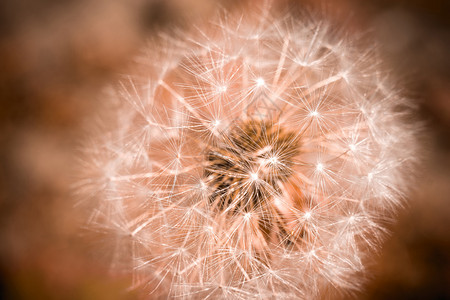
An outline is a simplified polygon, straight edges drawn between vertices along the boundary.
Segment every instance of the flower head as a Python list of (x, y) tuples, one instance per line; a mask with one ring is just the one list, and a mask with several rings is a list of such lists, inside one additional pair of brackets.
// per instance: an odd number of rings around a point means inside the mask
[(330, 289), (349, 291), (358, 289), (364, 270), (364, 261), (378, 246), (384, 230), (381, 224), (400, 203), (408, 187), (407, 176), (415, 157), (414, 126), (404, 122), (406, 100), (397, 93), (378, 61), (373, 47), (364, 49), (353, 40), (336, 35), (325, 22), (295, 20), (290, 17), (278, 20), (265, 11), (255, 16), (238, 17), (229, 14), (184, 37), (163, 36), (139, 58), (136, 73), (124, 77), (110, 96), (111, 110), (108, 120), (86, 155), (86, 191), (96, 195), (89, 224), (109, 231), (116, 244), (114, 263), (127, 262), (122, 267), (133, 273), (135, 286), (144, 286), (152, 296), (159, 295), (183, 298), (315, 298)]

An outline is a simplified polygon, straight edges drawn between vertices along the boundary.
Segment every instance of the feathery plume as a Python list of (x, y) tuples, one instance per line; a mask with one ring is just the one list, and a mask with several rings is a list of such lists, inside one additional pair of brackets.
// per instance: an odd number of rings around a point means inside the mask
[(322, 297), (329, 290), (350, 292), (359, 289), (364, 276), (365, 261), (379, 246), (385, 232), (383, 225), (401, 203), (408, 189), (408, 176), (416, 158), (415, 125), (405, 123), (409, 104), (399, 93), (379, 61), (373, 45), (363, 45), (358, 38), (347, 38), (324, 21), (274, 17), (266, 9), (250, 15), (238, 16), (227, 13), (190, 33), (177, 36), (163, 36), (137, 57), (135, 73), (123, 77), (108, 97), (109, 112), (103, 114), (103, 124), (91, 146), (86, 146), (83, 193), (88, 196), (92, 210), (88, 226), (108, 233), (113, 243), (113, 265), (134, 275), (133, 287), (143, 287), (149, 297), (161, 296), (185, 299), (266, 299), (310, 299)]

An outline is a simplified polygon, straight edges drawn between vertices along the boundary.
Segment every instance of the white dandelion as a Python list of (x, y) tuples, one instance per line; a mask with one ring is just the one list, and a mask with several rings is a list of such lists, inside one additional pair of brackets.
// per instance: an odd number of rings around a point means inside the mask
[(365, 263), (378, 248), (385, 232), (383, 225), (401, 203), (409, 188), (408, 181), (416, 156), (415, 125), (405, 122), (409, 104), (397, 91), (388, 74), (379, 63), (374, 47), (344, 36), (324, 21), (278, 18), (265, 9), (250, 15), (225, 14), (187, 34), (163, 35), (147, 47), (136, 61), (136, 72), (123, 77), (106, 99), (110, 110), (102, 115), (102, 126), (92, 127), (99, 133), (85, 149), (82, 192), (91, 208), (89, 227), (106, 232), (111, 240), (112, 264), (121, 270), (133, 274), (133, 288), (142, 288), (148, 298), (165, 297), (187, 299), (315, 299), (331, 291), (350, 292), (360, 289), (364, 278)]

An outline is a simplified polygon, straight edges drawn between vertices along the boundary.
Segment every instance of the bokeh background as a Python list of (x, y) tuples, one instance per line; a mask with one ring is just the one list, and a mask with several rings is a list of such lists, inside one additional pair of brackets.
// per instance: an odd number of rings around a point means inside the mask
[[(196, 20), (207, 18), (218, 6), (229, 9), (250, 9), (257, 1), (232, 1), (198, 0), (136, 0), (120, 1), (98, 0), (2, 0), (0, 4), (0, 299), (135, 299), (139, 295), (122, 291), (130, 284), (127, 275), (108, 276), (108, 266), (100, 262), (91, 250), (94, 246), (83, 239), (82, 214), (75, 205), (71, 188), (78, 163), (76, 156), (84, 136), (84, 126), (100, 109), (102, 103), (101, 90), (119, 74), (125, 71), (133, 57), (151, 36), (161, 31), (190, 27)], [(407, 207), (399, 213), (398, 222), (391, 225), (392, 234), (379, 255), (374, 257), (370, 265), (371, 278), (363, 292), (352, 297), (356, 299), (450, 299), (450, 0), (374, 0), (294, 1), (273, 1), (286, 11), (318, 10), (351, 29), (369, 31), (375, 42), (381, 46), (382, 55), (403, 82), (406, 96), (414, 100), (419, 107), (416, 119), (411, 121), (426, 124), (421, 141), (423, 148), (423, 164), (418, 171), (417, 180)]]

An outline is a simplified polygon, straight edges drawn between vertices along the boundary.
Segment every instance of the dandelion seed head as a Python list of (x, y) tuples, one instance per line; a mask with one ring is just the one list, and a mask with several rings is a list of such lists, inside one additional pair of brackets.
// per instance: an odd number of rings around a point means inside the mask
[(104, 123), (93, 138), (92, 146), (86, 146), (82, 189), (91, 208), (89, 226), (110, 234), (113, 264), (133, 275), (133, 287), (144, 290), (148, 298), (211, 299), (319, 299), (330, 291), (349, 292), (360, 289), (365, 270), (364, 261), (379, 248), (385, 230), (382, 225), (402, 203), (409, 189), (409, 176), (413, 171), (417, 156), (416, 125), (405, 123), (407, 101), (396, 90), (387, 70), (382, 70), (374, 46), (354, 42), (345, 34), (340, 35), (324, 20), (281, 18), (265, 9), (245, 17), (229, 13), (211, 20), (208, 26), (197, 26), (194, 31), (172, 36), (161, 35), (160, 39), (144, 50), (135, 72), (123, 77), (108, 97), (111, 111), (105, 112)]

